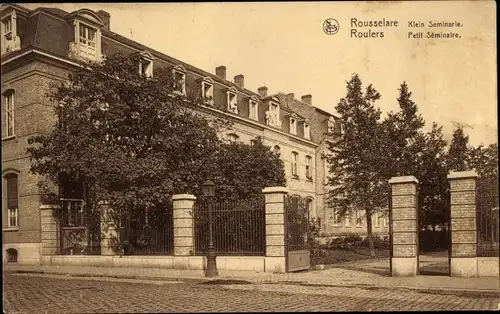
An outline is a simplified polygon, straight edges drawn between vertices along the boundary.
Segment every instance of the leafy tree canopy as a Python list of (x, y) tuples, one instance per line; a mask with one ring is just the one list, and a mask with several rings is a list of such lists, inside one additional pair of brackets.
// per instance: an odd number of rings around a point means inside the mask
[[(202, 182), (211, 177), (219, 186), (220, 197), (238, 198), (249, 197), (261, 192), (261, 188), (269, 185), (284, 184), (283, 166), (261, 142), (254, 147), (245, 144), (229, 145), (222, 143), (217, 136), (218, 132), (231, 126), (225, 121), (215, 118), (199, 108), (200, 99), (192, 95), (199, 94), (197, 90), (188, 90), (185, 97), (176, 92), (178, 82), (174, 81), (171, 68), (155, 67), (154, 78), (138, 74), (138, 57), (127, 57), (117, 54), (99, 63), (92, 63), (71, 73), (67, 84), (52, 87), (47, 96), (56, 104), (54, 109), (59, 121), (50, 133), (30, 138), (28, 151), (32, 161), (31, 171), (47, 178), (48, 185), (75, 186), (80, 188), (87, 203), (94, 205), (103, 200), (109, 201), (115, 209), (124, 211), (143, 210), (165, 206), (174, 193), (191, 193), (199, 196)], [(53, 190), (49, 196), (53, 199), (60, 197)]]

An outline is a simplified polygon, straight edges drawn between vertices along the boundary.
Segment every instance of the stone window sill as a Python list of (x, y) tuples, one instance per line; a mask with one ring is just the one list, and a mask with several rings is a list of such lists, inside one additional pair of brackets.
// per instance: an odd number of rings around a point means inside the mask
[(6, 141), (15, 139), (16, 137), (17, 136), (14, 135), (10, 136), (2, 138), (2, 141)]
[(17, 227), (7, 227), (9, 228), (5, 228), (1, 231), (5, 232), (18, 231), (19, 231), (19, 228)]
[(292, 175), (292, 179), (299, 180), (299, 176), (297, 175)]
[(305, 179), (307, 180), (305, 181), (309, 182), (313, 182), (313, 179), (309, 177)]

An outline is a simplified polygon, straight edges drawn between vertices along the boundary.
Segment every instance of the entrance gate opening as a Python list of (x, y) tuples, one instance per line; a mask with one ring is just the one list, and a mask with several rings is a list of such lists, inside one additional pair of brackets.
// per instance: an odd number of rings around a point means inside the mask
[(440, 209), (430, 209), (423, 206), (423, 201), (426, 196), (421, 193), (417, 185), (416, 201), (417, 199), (417, 240), (418, 256), (417, 260), (418, 264), (417, 274), (424, 275), (451, 276), (451, 230), (450, 201), (449, 191), (445, 198), (448, 202)]
[(308, 270), (310, 267), (310, 252), (308, 244), (309, 218), (308, 208), (305, 201), (301, 197), (285, 196), (284, 206), (285, 214), (285, 250), (286, 272), (291, 272), (303, 270)]

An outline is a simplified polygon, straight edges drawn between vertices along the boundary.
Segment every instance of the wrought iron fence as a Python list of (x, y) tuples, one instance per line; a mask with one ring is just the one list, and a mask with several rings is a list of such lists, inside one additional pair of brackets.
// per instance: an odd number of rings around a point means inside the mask
[(172, 207), (168, 208), (136, 213), (124, 216), (122, 224), (123, 227), (120, 233), (120, 237), (124, 250), (124, 255), (169, 255), (173, 254), (173, 216)]
[(477, 256), (484, 257), (495, 257), (499, 256), (499, 198), (498, 184), (493, 183), (485, 184), (479, 178), (476, 196), (477, 237)]
[(60, 233), (59, 242), (59, 254), (64, 255), (100, 255), (100, 238), (101, 234), (100, 223), (100, 212), (91, 210), (85, 207), (83, 200), (71, 199), (61, 199), (61, 207), (59, 211), (59, 229)]
[(305, 250), (309, 249), (308, 243), (309, 221), (309, 211), (306, 202), (302, 199), (298, 197), (289, 196), (285, 198), (284, 207), (285, 205), (286, 221), (287, 245), (287, 251)]
[(265, 255), (265, 203), (263, 195), (256, 198), (249, 200), (218, 202), (212, 202), (203, 200), (196, 202), (194, 209), (195, 255), (203, 255), (207, 253), (209, 241), (209, 210), (212, 209), (212, 219), (213, 241), (217, 255), (226, 256), (260, 256)]

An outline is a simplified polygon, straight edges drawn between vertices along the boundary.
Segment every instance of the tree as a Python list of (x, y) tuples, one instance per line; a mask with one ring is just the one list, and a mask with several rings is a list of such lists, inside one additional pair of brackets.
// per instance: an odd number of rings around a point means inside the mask
[(217, 166), (213, 174), (212, 178), (216, 185), (216, 198), (225, 200), (248, 199), (259, 195), (264, 187), (275, 186), (285, 186), (286, 182), (283, 162), (278, 155), (273, 153), (268, 146), (264, 145), (260, 137), (254, 141), (253, 145), (248, 145), (240, 142), (224, 143), (216, 154), (211, 162)]
[(453, 135), (450, 147), (448, 151), (447, 158), (447, 166), (449, 171), (463, 171), (468, 170), (467, 162), (469, 159), (469, 146), (468, 148), (469, 136), (465, 135), (462, 127), (458, 127), (453, 131)]
[(375, 256), (372, 233), (372, 215), (387, 206), (387, 181), (381, 174), (386, 163), (382, 148), (383, 148), (380, 119), (381, 111), (374, 107), (374, 102), (380, 98), (380, 94), (375, 90), (371, 84), (363, 91), (362, 83), (358, 75), (354, 74), (347, 84), (347, 96), (341, 99), (335, 108), (341, 116), (341, 122), (345, 129), (345, 134), (340, 142), (333, 144), (329, 144), (329, 148), (332, 153), (326, 157), (329, 164), (329, 176), (328, 183), (330, 187), (328, 194), (328, 202), (337, 212), (340, 217), (352, 214), (354, 210), (364, 210), (367, 223), (367, 235), (371, 256)]
[(479, 176), (476, 183), (478, 194), (478, 202), (477, 206), (483, 210), (490, 210), (493, 208), (498, 207), (498, 201), (499, 203), (498, 194), (499, 190), (498, 186), (499, 182), (498, 171), (498, 144), (494, 143), (485, 147), (482, 144), (477, 147), (470, 147), (468, 163), (469, 167), (476, 170)]
[(420, 207), (419, 216), (419, 225), (420, 231), (430, 226), (434, 231), (436, 226), (447, 227), (449, 208), (449, 184), (447, 180), (446, 155), (446, 141), (443, 139), (442, 128), (434, 122), (430, 131), (425, 134), (424, 141), (420, 144), (421, 149), (420, 156), (417, 163), (415, 176), (417, 177), (420, 183), (419, 200)]
[(399, 107), (399, 111), (395, 112), (390, 112), (383, 123), (387, 147), (385, 152), (391, 156), (392, 161), (386, 166), (389, 166), (388, 174), (392, 176), (416, 175), (416, 170), (421, 149), (420, 145), (425, 141), (422, 129), (425, 123), (422, 117), (418, 112), (417, 104), (411, 98), (412, 94), (404, 81), (400, 86), (397, 100)]
[[(284, 183), (279, 175), (283, 168), (270, 151), (260, 144), (253, 148), (241, 144), (238, 149), (223, 144), (217, 137), (217, 132), (230, 127), (226, 122), (212, 117), (196, 108), (201, 101), (192, 94), (200, 94), (195, 90), (187, 90), (187, 96), (180, 96), (170, 68), (155, 67), (154, 77), (147, 77), (138, 73), (139, 58), (116, 54), (99, 63), (89, 63), (70, 74), (68, 84), (53, 86), (47, 95), (57, 105), (54, 109), (58, 122), (50, 133), (30, 138), (28, 151), (32, 161), (31, 172), (45, 176), (48, 185), (65, 187), (65, 194), (72, 185), (85, 201), (88, 210), (95, 210), (99, 201), (107, 200), (113, 209), (117, 219), (127, 213), (138, 213), (157, 208), (165, 208), (174, 193), (199, 194), (203, 181), (216, 174), (219, 181), (225, 184), (221, 193), (235, 198), (246, 197), (267, 184)], [(232, 163), (237, 163), (239, 158), (247, 158), (237, 167), (229, 168), (224, 158), (229, 155), (235, 158)], [(53, 200), (62, 196), (53, 190), (45, 193)], [(253, 157), (260, 167), (248, 159)], [(268, 173), (264, 174), (262, 168), (267, 167)], [(263, 175), (255, 176), (256, 171)]]

